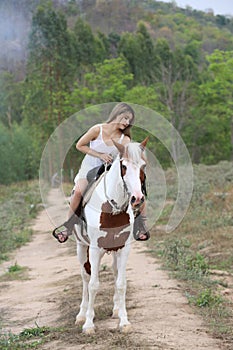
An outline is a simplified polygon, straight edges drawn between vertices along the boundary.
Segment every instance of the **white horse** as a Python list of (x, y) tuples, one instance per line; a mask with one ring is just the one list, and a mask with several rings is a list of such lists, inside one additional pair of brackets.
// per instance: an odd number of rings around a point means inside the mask
[(75, 225), (77, 240), (77, 251), (78, 257), (81, 267), (81, 274), (83, 282), (83, 289), (82, 300), (79, 313), (76, 317), (76, 324), (84, 323), (82, 328), (84, 332), (89, 334), (94, 333), (94, 305), (95, 297), (99, 287), (99, 271), (101, 259), (106, 252), (111, 252), (113, 257), (113, 270), (115, 282), (113, 317), (119, 316), (119, 327), (122, 332), (128, 332), (130, 329), (130, 323), (128, 320), (125, 302), (126, 288), (126, 266), (128, 257), (130, 250), (130, 243), (133, 237), (133, 230), (134, 216), (133, 209), (144, 201), (144, 196), (141, 190), (140, 171), (140, 167), (145, 166), (145, 158), (143, 158), (143, 152), (148, 139), (147, 137), (141, 144), (137, 143), (129, 143), (126, 147), (114, 142), (119, 151), (119, 155), (114, 161), (110, 169), (102, 178), (96, 187), (90, 199), (83, 210), (87, 225), (86, 231), (82, 232), (80, 225)]

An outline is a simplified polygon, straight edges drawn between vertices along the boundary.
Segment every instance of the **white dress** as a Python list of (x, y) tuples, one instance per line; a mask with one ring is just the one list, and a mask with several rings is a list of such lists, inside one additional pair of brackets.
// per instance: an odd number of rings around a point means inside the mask
[[(90, 170), (94, 168), (103, 164), (102, 160), (96, 157), (86, 154), (82, 162), (81, 166), (74, 180), (75, 184), (76, 184), (78, 180), (82, 179), (86, 179), (86, 176), (89, 171)], [(102, 126), (100, 123), (99, 128), (100, 126), (100, 131), (98, 136), (95, 140), (91, 141), (89, 147), (97, 152), (111, 154), (113, 158), (114, 160), (118, 154), (118, 150), (114, 145), (110, 146), (106, 145), (106, 144), (103, 139), (102, 132)], [(124, 137), (124, 136), (123, 132), (117, 143), (121, 143)]]

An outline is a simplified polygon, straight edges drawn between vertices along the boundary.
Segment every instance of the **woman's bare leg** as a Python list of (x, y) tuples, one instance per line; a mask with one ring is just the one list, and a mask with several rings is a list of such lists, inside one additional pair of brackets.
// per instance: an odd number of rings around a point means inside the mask
[(88, 183), (86, 179), (80, 179), (76, 184), (74, 190), (74, 192), (71, 198), (70, 206), (68, 214), (68, 220), (62, 225), (58, 227), (53, 231), (53, 235), (60, 243), (64, 243), (72, 233), (74, 224), (75, 224), (77, 220), (76, 215), (74, 215), (79, 205), (83, 195)]
[(87, 185), (88, 183), (86, 179), (80, 179), (76, 184), (74, 190), (74, 192), (71, 198), (70, 206), (68, 214), (68, 218), (69, 218), (74, 214), (78, 207), (82, 198), (84, 192), (87, 187)]

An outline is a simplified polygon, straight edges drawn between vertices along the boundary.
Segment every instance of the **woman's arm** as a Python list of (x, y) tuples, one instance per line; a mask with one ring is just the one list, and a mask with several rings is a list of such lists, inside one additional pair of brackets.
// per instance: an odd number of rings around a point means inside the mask
[(96, 157), (100, 159), (104, 162), (110, 162), (113, 160), (112, 157), (108, 154), (98, 152), (90, 148), (88, 145), (90, 142), (91, 141), (95, 140), (98, 136), (99, 135), (100, 127), (99, 125), (94, 125), (96, 126), (91, 127), (79, 140), (76, 145), (77, 150), (81, 151), (82, 153), (87, 154), (91, 156)]

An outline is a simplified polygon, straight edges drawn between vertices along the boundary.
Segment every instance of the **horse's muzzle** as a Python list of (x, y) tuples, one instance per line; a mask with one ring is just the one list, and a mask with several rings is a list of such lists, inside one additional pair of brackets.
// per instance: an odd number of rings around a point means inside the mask
[(131, 200), (130, 202), (133, 208), (136, 208), (140, 206), (144, 203), (145, 199), (144, 196), (136, 198), (137, 197), (133, 196), (132, 195)]

